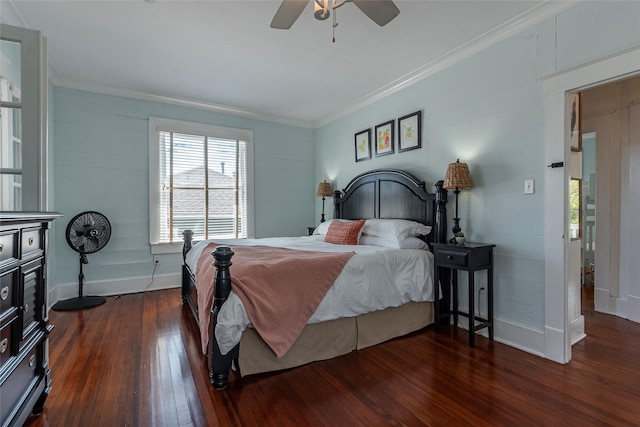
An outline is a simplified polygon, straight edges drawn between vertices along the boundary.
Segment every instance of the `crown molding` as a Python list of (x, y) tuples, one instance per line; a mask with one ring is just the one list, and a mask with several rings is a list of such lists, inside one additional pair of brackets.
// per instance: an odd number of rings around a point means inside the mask
[(254, 112), (231, 106), (211, 103), (203, 101), (184, 98), (180, 98), (158, 95), (110, 86), (84, 82), (72, 81), (67, 79), (51, 78), (50, 80), (54, 85), (66, 88), (108, 95), (162, 103), (208, 111), (236, 116), (297, 127), (308, 128), (313, 128), (313, 124), (307, 121), (291, 119)]
[(338, 119), (343, 116), (354, 112), (418, 82), (482, 51), (493, 45), (510, 37), (532, 26), (545, 21), (563, 12), (584, 0), (564, 1), (556, 1), (549, 0), (533, 7), (496, 27), (488, 31), (406, 75), (369, 94), (345, 108), (329, 115), (314, 123), (314, 127), (318, 128)]

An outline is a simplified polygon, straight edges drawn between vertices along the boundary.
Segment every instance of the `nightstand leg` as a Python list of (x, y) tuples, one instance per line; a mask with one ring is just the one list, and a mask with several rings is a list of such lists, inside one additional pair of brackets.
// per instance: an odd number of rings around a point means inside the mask
[(453, 269), (451, 270), (452, 280), (452, 301), (454, 321), (454, 326), (458, 328), (458, 271)]
[(469, 307), (469, 317), (469, 346), (474, 348), (475, 340), (475, 314), (474, 289), (474, 271), (468, 271)]

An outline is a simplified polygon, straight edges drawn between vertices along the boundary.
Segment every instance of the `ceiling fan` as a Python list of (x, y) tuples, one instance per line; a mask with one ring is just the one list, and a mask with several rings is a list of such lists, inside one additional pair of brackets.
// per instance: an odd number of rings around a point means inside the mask
[[(311, 0), (314, 4), (314, 15), (316, 19), (323, 20), (328, 18), (330, 14), (330, 10), (334, 10), (343, 5), (348, 1), (353, 3), (367, 16), (380, 26), (384, 26), (392, 20), (399, 14), (399, 10), (392, 0)], [(310, 0), (283, 0), (274, 17), (271, 23), (271, 28), (280, 29), (289, 29), (293, 25), (307, 5)]]

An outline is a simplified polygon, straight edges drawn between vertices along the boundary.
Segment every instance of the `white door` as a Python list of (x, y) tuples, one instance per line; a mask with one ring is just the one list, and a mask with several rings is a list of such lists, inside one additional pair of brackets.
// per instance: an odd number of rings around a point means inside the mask
[(46, 145), (46, 43), (40, 32), (4, 24), (0, 24), (0, 190), (2, 194), (0, 210), (13, 211), (30, 210), (34, 211), (46, 209), (46, 162), (47, 158)]
[(595, 258), (594, 299), (596, 311), (615, 313), (615, 300), (619, 295), (619, 283), (620, 197), (620, 146), (613, 134), (615, 129), (613, 125), (615, 117), (613, 113), (606, 113), (595, 117), (587, 118), (583, 121), (583, 128), (585, 132), (591, 132), (595, 133), (596, 159), (596, 195), (595, 209), (597, 213), (595, 231), (595, 245), (596, 249)]

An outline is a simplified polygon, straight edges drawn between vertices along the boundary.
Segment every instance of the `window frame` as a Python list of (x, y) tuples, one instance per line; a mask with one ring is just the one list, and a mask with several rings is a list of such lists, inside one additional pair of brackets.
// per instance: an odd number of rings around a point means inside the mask
[(160, 131), (211, 136), (223, 139), (232, 139), (246, 141), (246, 149), (247, 217), (246, 221), (247, 229), (247, 238), (254, 238), (254, 175), (253, 152), (253, 130), (224, 127), (215, 125), (149, 116), (149, 242), (152, 254), (177, 253), (182, 251), (182, 241), (169, 243), (159, 241), (160, 219), (160, 196), (159, 187), (160, 179), (159, 175), (160, 163), (159, 136)]

